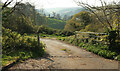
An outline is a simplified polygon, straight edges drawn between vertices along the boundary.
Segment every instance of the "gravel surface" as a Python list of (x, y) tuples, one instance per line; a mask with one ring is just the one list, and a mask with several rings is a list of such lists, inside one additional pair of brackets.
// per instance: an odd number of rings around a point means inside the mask
[(49, 56), (37, 58), (35, 59), (29, 59), (21, 63), (19, 63), (9, 69), (118, 69), (118, 61), (106, 59), (102, 57), (96, 55), (83, 49), (64, 43), (61, 41), (49, 39), (41, 39), (41, 41), (43, 41), (46, 45), (47, 46), (46, 50), (49, 55)]

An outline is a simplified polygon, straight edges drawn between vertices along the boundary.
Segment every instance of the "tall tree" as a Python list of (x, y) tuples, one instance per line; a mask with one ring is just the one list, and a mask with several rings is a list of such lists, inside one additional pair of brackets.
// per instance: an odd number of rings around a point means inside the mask
[[(65, 26), (65, 30), (78, 31), (84, 28), (85, 28), (85, 26), (89, 24), (90, 22), (91, 24), (91, 18), (89, 17), (91, 17), (89, 12), (83, 11), (82, 11), (78, 13), (74, 15), (73, 15), (72, 19), (68, 20), (66, 25)], [(69, 28), (73, 27), (72, 28), (72, 29)]]
[(65, 22), (68, 18), (67, 15), (64, 15), (63, 19)]
[[(115, 22), (115, 16), (117, 20), (118, 19), (119, 19), (120, 11), (119, 13), (120, 9), (120, 5), (114, 2), (110, 4), (106, 4), (108, 3), (102, 0), (98, 0), (101, 2), (101, 6), (97, 7), (99, 6), (92, 6), (86, 3), (74, 0), (78, 6), (81, 6), (85, 8), (95, 15), (97, 19), (98, 19), (100, 23), (104, 25), (105, 28), (109, 31), (116, 30), (120, 30), (118, 28), (114, 29), (116, 27), (112, 25), (116, 25), (117, 27), (117, 24), (119, 28), (119, 26), (118, 22), (120, 22), (119, 20), (117, 21)], [(113, 24), (113, 22), (117, 23), (115, 24)]]
[(58, 14), (55, 16), (57, 17), (55, 18), (60, 20), (61, 18), (60, 14)]
[(51, 17), (49, 13), (48, 17), (50, 18)]
[(120, 40), (120, 33), (119, 35), (120, 28), (119, 30), (120, 26), (119, 27), (120, 23), (120, 4), (116, 2), (112, 2), (111, 4), (108, 3), (104, 0), (99, 0), (101, 4), (101, 6), (97, 7), (99, 6), (92, 6), (88, 4), (83, 2), (77, 1), (74, 0), (78, 6), (81, 6), (85, 8), (95, 15), (96, 17), (103, 26), (107, 29), (109, 36), (108, 36), (110, 44), (110, 47), (114, 47), (116, 44), (115, 40), (118, 39)]
[(57, 17), (56, 16), (56, 13), (55, 12), (51, 12), (53, 13), (53, 18)]

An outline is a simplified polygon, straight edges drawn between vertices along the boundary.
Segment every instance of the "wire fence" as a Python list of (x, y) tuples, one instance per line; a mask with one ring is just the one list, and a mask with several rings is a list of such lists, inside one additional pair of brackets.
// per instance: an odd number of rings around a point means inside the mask
[(94, 43), (98, 43), (109, 44), (108, 39), (107, 41), (108, 34), (107, 33), (103, 33), (89, 32), (80, 32), (76, 31), (75, 34), (75, 38), (82, 40), (82, 41), (87, 43), (91, 42)]
[[(109, 37), (108, 39), (109, 34), (108, 33), (104, 33), (90, 32), (82, 32), (76, 31), (75, 34), (75, 38), (76, 38), (83, 41), (84, 42), (88, 43), (92, 42), (93, 44), (97, 43), (106, 44), (104, 45), (109, 45), (110, 44), (109, 41)], [(116, 41), (116, 44), (120, 44), (120, 35), (118, 35), (118, 36), (115, 41)]]

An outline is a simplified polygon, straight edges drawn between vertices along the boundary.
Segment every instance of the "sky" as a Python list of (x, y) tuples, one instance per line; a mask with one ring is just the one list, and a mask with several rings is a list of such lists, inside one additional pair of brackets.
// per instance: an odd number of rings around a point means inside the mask
[[(35, 6), (37, 9), (44, 8), (51, 8), (64, 7), (78, 7), (78, 5), (74, 2), (74, 0), (23, 0), (22, 2), (24, 2), (22, 3), (28, 2)], [(97, 6), (101, 5), (100, 1), (98, 0), (75, 0), (75, 1), (81, 1), (87, 3), (91, 5), (96, 5)], [(102, 0), (108, 2), (109, 3), (113, 1), (117, 2), (120, 0)], [(4, 3), (6, 0), (0, 0)], [(14, 1), (11, 5), (11, 6), (14, 5)], [(15, 1), (17, 1), (15, 0), (13, 0)], [(20, 0), (17, 0), (18, 1)]]

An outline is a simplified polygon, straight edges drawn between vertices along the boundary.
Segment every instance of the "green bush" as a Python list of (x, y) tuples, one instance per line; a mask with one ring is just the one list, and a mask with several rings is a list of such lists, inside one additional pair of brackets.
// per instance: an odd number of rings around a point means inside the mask
[(120, 55), (119, 55), (114, 58), (120, 61)]
[(73, 43), (74, 39), (73, 38), (69, 40), (69, 43)]
[(107, 50), (100, 50), (98, 53), (98, 55), (106, 57), (107, 56), (106, 53), (107, 55)]
[(32, 50), (30, 51), (38, 50), (39, 53), (41, 50), (41, 48), (45, 47), (41, 42), (39, 47), (37, 44), (37, 40), (33, 37), (34, 38), (29, 38), (29, 35), (28, 37), (24, 35), (22, 36), (16, 32), (13, 32), (9, 29), (2, 28), (4, 29), (3, 30), (2, 29), (3, 33), (2, 39), (3, 37), (2, 44), (3, 54), (5, 54), (10, 52), (14, 52), (14, 51), (19, 49), (26, 50)]
[(61, 20), (50, 18), (48, 18), (47, 23), (48, 21), (47, 25), (48, 27), (56, 29), (64, 29), (64, 27), (66, 23), (66, 22)]
[(62, 38), (62, 41), (66, 40), (64, 39), (66, 38)]
[(104, 50), (108, 50), (110, 48), (106, 45), (104, 46), (99, 47)]
[(74, 33), (69, 31), (61, 30), (54, 29), (44, 26), (40, 25), (42, 26), (38, 26), (41, 27), (39, 29), (39, 33), (48, 34), (49, 35), (53, 35), (53, 34), (57, 36), (62, 36), (63, 37), (67, 36), (74, 35)]
[(101, 50), (99, 49), (94, 49), (93, 53), (98, 54), (98, 52)]
[(84, 44), (82, 41), (79, 45), (79, 47), (82, 47)]
[(41, 56), (46, 52), (44, 51), (45, 45), (41, 42), (39, 46), (37, 44), (37, 40), (33, 37), (27, 36), (26, 34), (22, 35), (17, 33), (18, 32), (14, 32), (9, 29), (2, 28), (3, 35), (2, 36), (2, 51), (3, 57), (2, 57), (4, 62), (4, 59), (5, 61), (4, 56), (9, 57), (7, 56), (14, 57), (18, 57), (22, 59), (28, 58), (31, 57), (39, 57)]

